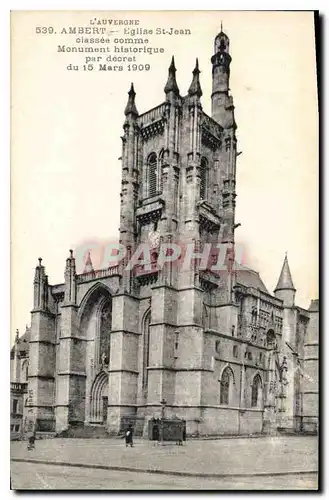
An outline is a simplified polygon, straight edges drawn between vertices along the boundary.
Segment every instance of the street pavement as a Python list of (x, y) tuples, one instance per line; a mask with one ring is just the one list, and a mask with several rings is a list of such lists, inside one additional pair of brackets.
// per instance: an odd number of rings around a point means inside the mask
[(256, 477), (216, 479), (184, 477), (174, 477), (167, 475), (87, 469), (47, 465), (38, 465), (27, 463), (12, 462), (11, 468), (13, 489), (53, 490), (67, 490), (71, 489), (82, 490), (201, 490), (294, 490), (316, 489), (316, 474), (280, 476), (267, 476), (263, 478)]
[[(183, 446), (177, 446), (173, 444), (157, 445), (145, 440), (136, 440), (134, 448), (126, 448), (123, 441), (118, 439), (60, 439), (36, 440), (36, 450), (27, 451), (25, 442), (11, 442), (11, 457), (12, 485), (14, 489), (90, 489), (262, 489), (317, 489), (317, 461), (318, 449), (317, 438), (312, 436), (294, 436), (292, 437), (272, 437), (207, 440), (190, 440)], [(22, 462), (21, 460), (33, 460), (45, 462), (46, 464)], [(106, 467), (114, 470), (101, 470), (96, 467)], [(166, 473), (169, 475), (150, 473), (150, 471)], [(67, 467), (66, 464), (75, 465), (80, 467)], [(196, 475), (200, 477), (186, 477)], [(226, 475), (235, 477), (221, 477)]]

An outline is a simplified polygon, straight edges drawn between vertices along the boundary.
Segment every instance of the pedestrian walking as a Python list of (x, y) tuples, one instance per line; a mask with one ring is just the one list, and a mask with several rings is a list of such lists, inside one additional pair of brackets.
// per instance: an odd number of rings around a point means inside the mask
[(131, 424), (130, 423), (125, 433), (125, 440), (126, 446), (127, 448), (130, 444), (130, 447), (133, 447), (133, 428)]
[(28, 451), (35, 449), (35, 445), (36, 435), (35, 429), (33, 429), (30, 434), (28, 438), (28, 441), (27, 450), (30, 450)]

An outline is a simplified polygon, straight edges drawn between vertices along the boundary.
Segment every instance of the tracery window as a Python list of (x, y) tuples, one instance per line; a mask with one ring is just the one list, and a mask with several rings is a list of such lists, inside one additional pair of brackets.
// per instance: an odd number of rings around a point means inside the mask
[(230, 396), (230, 392), (233, 376), (231, 369), (227, 367), (228, 368), (225, 368), (222, 374), (220, 382), (220, 404), (229, 404)]

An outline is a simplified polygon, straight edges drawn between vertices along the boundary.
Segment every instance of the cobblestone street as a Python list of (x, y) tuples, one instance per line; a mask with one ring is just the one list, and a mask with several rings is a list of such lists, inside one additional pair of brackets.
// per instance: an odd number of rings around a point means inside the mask
[[(67, 439), (40, 440), (36, 442), (36, 449), (29, 452), (26, 448), (26, 442), (13, 442), (11, 448), (12, 468), (12, 485), (14, 489), (34, 488), (47, 489), (74, 489), (78, 488), (121, 489), (230, 489), (234, 488), (241, 489), (315, 489), (317, 485), (317, 437), (274, 437), (235, 439), (201, 440), (189, 441), (182, 448), (171, 444), (156, 446), (150, 441), (136, 440), (134, 448), (126, 448), (123, 442), (118, 439), (95, 440)], [(23, 460), (37, 460), (45, 463), (28, 463)], [(169, 475), (149, 473), (153, 471), (161, 471)], [(101, 470), (96, 467), (107, 467), (114, 470)], [(67, 467), (66, 465), (80, 465), (85, 467)], [(61, 466), (53, 465), (61, 462)]]

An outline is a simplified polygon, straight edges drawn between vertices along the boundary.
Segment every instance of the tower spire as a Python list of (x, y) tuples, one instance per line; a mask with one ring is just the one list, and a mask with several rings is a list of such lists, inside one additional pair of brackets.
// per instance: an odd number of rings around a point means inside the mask
[(136, 117), (138, 116), (138, 112), (136, 107), (135, 100), (136, 93), (135, 92), (133, 83), (131, 83), (131, 87), (128, 93), (128, 101), (124, 112), (126, 116), (130, 115), (134, 117)]
[(193, 96), (195, 95), (200, 98), (202, 95), (202, 91), (199, 79), (200, 70), (199, 69), (198, 58), (196, 58), (196, 63), (195, 67), (193, 71), (193, 77), (192, 82), (188, 91), (189, 96)]
[(286, 251), (283, 264), (279, 278), (275, 289), (274, 292), (276, 292), (280, 290), (291, 290), (296, 291), (296, 290), (293, 283), (289, 265), (287, 256), (287, 252)]
[(174, 60), (174, 56), (172, 56), (171, 64), (170, 65), (168, 71), (168, 79), (164, 89), (164, 93), (168, 94), (172, 91), (175, 95), (179, 95), (179, 90), (176, 79), (176, 69)]

